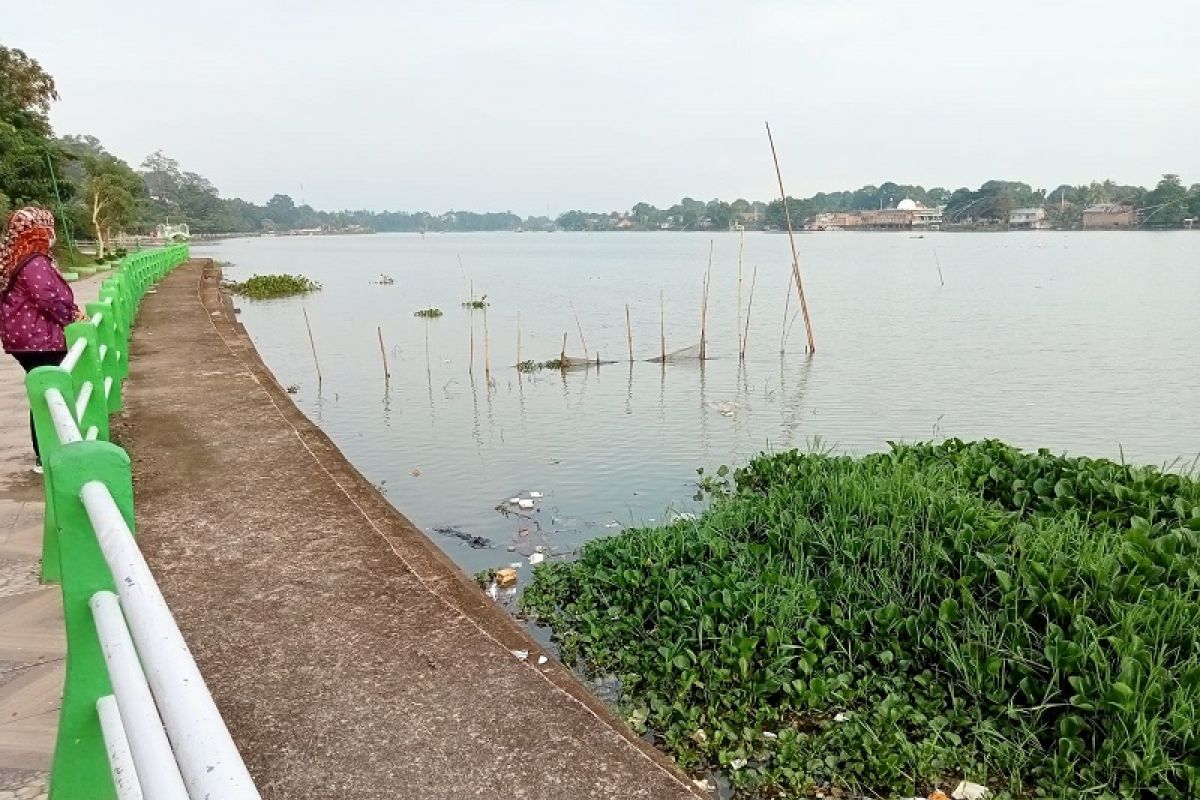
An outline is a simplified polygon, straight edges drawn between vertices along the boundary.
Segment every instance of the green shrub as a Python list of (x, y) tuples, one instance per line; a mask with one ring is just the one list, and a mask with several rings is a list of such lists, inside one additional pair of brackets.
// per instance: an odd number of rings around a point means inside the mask
[(437, 318), (443, 316), (443, 313), (440, 309), (431, 307), (431, 308), (422, 309), (414, 312), (414, 317), (427, 318)]
[(576, 562), (539, 565), (522, 604), (553, 628), (567, 664), (579, 658), (589, 671), (620, 676), (630, 723), (652, 729), (686, 769), (718, 764), (740, 788), (805, 792), (828, 783), (862, 791), (914, 794), (962, 777), (992, 784), (1001, 796), (1184, 798), (1200, 795), (1200, 484), (1188, 477), (1108, 461), (1023, 453), (1001, 442), (894, 445), (890, 452), (858, 458), (791, 452), (758, 458), (729, 477), (722, 471), (711, 508), (697, 520), (627, 532), (587, 544)]
[(233, 293), (253, 299), (271, 299), (306, 294), (320, 290), (321, 286), (307, 277), (287, 274), (254, 276), (242, 282), (229, 282), (228, 287)]

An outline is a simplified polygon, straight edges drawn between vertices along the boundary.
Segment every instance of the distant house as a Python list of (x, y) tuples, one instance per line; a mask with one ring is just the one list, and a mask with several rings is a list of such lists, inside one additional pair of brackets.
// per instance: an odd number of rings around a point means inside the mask
[(1008, 227), (1015, 230), (1036, 230), (1047, 229), (1049, 225), (1044, 208), (1039, 207), (1015, 209), (1009, 212)]
[(1116, 203), (1092, 205), (1083, 211), (1083, 229), (1127, 229), (1136, 226), (1136, 217), (1134, 209), (1131, 205)]

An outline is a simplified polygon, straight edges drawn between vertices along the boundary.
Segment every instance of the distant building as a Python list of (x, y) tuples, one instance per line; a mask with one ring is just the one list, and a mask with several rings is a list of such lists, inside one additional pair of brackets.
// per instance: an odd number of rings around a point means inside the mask
[(1136, 216), (1133, 207), (1129, 205), (1116, 203), (1109, 203), (1090, 206), (1083, 211), (1083, 229), (1127, 229), (1136, 226)]
[(862, 227), (862, 218), (860, 214), (847, 212), (824, 212), (816, 215), (810, 224), (810, 228), (814, 230), (842, 230), (848, 228)]
[(1009, 212), (1008, 225), (1009, 229), (1020, 230), (1038, 230), (1047, 229), (1049, 225), (1044, 208), (1038, 207), (1015, 209)]
[(164, 240), (183, 241), (190, 239), (190, 232), (189, 227), (186, 223), (176, 224), (163, 223), (156, 226), (155, 234), (156, 238)]
[(922, 228), (939, 229), (943, 219), (943, 207), (932, 208), (910, 198), (906, 198), (896, 205), (898, 210), (911, 212), (911, 227)]

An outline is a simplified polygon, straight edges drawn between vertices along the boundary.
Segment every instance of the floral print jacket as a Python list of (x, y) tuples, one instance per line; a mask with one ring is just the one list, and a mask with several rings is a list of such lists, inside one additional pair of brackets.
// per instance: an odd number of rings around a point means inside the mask
[(77, 312), (72, 291), (47, 255), (36, 255), (29, 258), (20, 269), (0, 301), (0, 338), (6, 353), (66, 351), (64, 327), (74, 321)]

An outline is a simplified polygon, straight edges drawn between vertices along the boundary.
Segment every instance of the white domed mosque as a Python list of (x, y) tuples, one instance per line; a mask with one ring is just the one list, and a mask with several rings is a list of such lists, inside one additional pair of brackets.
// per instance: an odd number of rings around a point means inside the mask
[(915, 201), (907, 197), (899, 202), (896, 207), (898, 210), (907, 211), (914, 211), (922, 207), (922, 205), (916, 201)]

